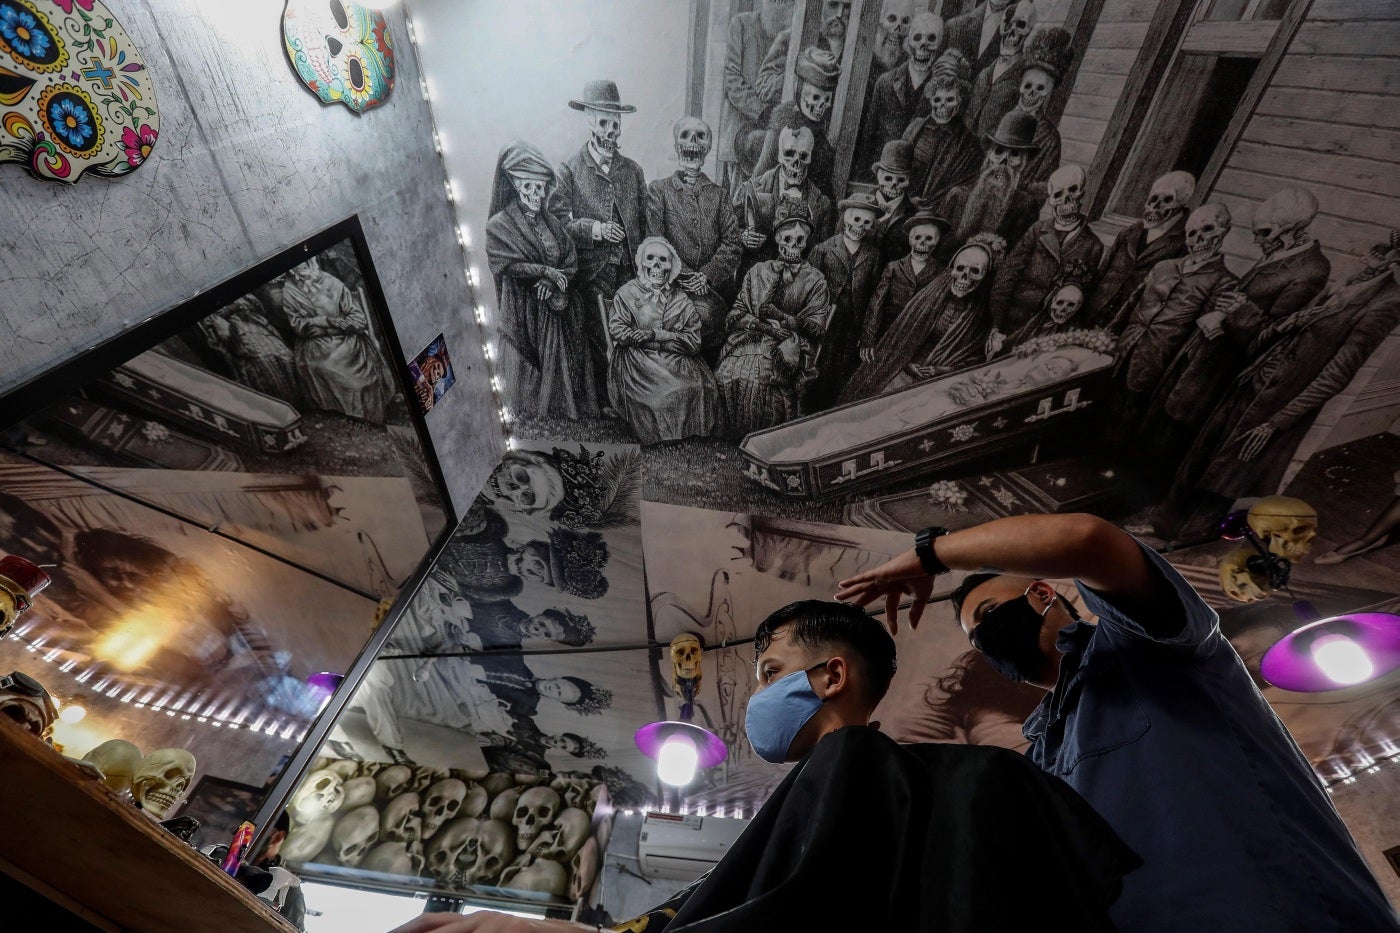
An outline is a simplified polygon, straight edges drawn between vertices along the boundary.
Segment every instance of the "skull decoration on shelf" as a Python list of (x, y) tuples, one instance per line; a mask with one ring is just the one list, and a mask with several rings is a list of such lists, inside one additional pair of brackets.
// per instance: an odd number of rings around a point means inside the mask
[(465, 782), (454, 778), (448, 778), (439, 781), (429, 787), (424, 794), (422, 810), (422, 827), (423, 839), (431, 838), (446, 821), (453, 819), (457, 816), (468, 789)]
[(83, 756), (83, 760), (94, 764), (103, 774), (102, 782), (115, 792), (124, 796), (130, 791), (132, 780), (143, 758), (140, 749), (131, 742), (120, 739), (112, 739), (99, 744)]
[(336, 822), (331, 835), (331, 840), (335, 855), (340, 864), (349, 867), (357, 867), (373, 844), (378, 841), (380, 832), (380, 815), (373, 806), (367, 805), (345, 813)]
[(340, 773), (329, 768), (310, 773), (294, 795), (291, 804), (293, 815), (305, 822), (329, 815), (340, 809), (344, 801), (344, 781)]
[(511, 867), (502, 873), (500, 886), (516, 890), (527, 891), (562, 896), (568, 887), (568, 872), (559, 862), (548, 859), (539, 859), (524, 867)]
[(1247, 560), (1256, 555), (1252, 548), (1240, 548), (1233, 551), (1221, 560), (1219, 567), (1219, 578), (1222, 589), (1226, 596), (1233, 600), (1244, 603), (1256, 602), (1267, 598), (1270, 592), (1270, 588), (1267, 578), (1250, 570)]
[(530, 854), (535, 856), (567, 863), (582, 845), (588, 834), (591, 822), (589, 815), (581, 809), (571, 807), (562, 811), (551, 826), (543, 830), (529, 847)]
[(323, 815), (318, 818), (304, 822), (294, 820), (292, 828), (280, 851), (281, 855), (290, 862), (297, 863), (305, 862), (315, 858), (330, 840), (334, 822), (331, 817)]
[(703, 644), (700, 638), (692, 633), (683, 633), (673, 638), (670, 644), (670, 656), (672, 667), (671, 683), (676, 696), (686, 703), (693, 703), (694, 697), (698, 694), (703, 678)]
[(42, 740), (49, 743), (57, 711), (56, 707), (46, 688), (37, 681), (20, 671), (15, 671), (0, 678), (0, 714), (8, 717)]
[(1163, 225), (1185, 211), (1195, 189), (1195, 177), (1184, 171), (1172, 171), (1156, 179), (1150, 189), (1144, 206), (1143, 221), (1146, 226), (1155, 227)]
[(675, 149), (681, 169), (687, 176), (694, 177), (698, 175), (713, 145), (713, 134), (709, 125), (698, 117), (686, 116), (677, 121), (673, 130)]
[(412, 792), (406, 792), (388, 802), (383, 809), (380, 819), (380, 837), (386, 840), (407, 843), (424, 837), (423, 818), (419, 815), (420, 796)]
[(1303, 500), (1286, 496), (1269, 496), (1260, 500), (1249, 510), (1248, 525), (1273, 554), (1295, 563), (1302, 560), (1310, 550), (1312, 541), (1318, 533), (1318, 518), (1316, 510)]
[(8, 54), (0, 71), (4, 90), (0, 94), (0, 162), (19, 162), (36, 178), (74, 184), (86, 174), (113, 177), (131, 173), (148, 159), (160, 132), (156, 95), (142, 55), (113, 13), (100, 0), (86, 0), (78, 4), (12, 0), (1, 5), (0, 47)]
[(950, 288), (953, 295), (957, 297), (965, 297), (975, 290), (987, 274), (990, 258), (986, 250), (979, 247), (971, 246), (962, 248), (954, 257), (951, 264), (952, 276)]
[(533, 787), (523, 793), (519, 798), (512, 820), (516, 830), (518, 848), (526, 850), (544, 828), (553, 822), (561, 807), (560, 795), (553, 789), (546, 787)]
[(1199, 261), (1216, 255), (1219, 251), (1222, 243), (1231, 226), (1231, 216), (1227, 207), (1219, 203), (1207, 203), (1198, 208), (1188, 216), (1185, 229), (1187, 248), (1193, 260)]
[(386, 800), (394, 798), (406, 790), (412, 778), (412, 772), (406, 765), (391, 765), (374, 776), (380, 799)]
[(282, 27), (285, 50), (301, 81), (325, 104), (342, 103), (357, 114), (387, 101), (394, 85), (395, 59), (391, 34), (383, 14), (348, 0), (289, 0), (283, 14)]
[(163, 748), (154, 751), (144, 758), (132, 777), (131, 794), (137, 806), (158, 820), (166, 818), (173, 807), (183, 797), (191, 782), (196, 768), (196, 759), (188, 750), (177, 748)]
[(376, 791), (376, 786), (372, 777), (365, 776), (351, 778), (343, 782), (343, 801), (340, 808), (347, 811), (373, 802)]

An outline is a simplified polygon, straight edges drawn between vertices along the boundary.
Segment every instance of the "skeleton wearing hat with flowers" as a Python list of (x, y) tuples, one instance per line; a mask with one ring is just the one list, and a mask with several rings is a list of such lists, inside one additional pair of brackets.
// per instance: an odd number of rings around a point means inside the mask
[(635, 112), (636, 106), (622, 103), (616, 83), (609, 80), (588, 81), (581, 99), (568, 101), (571, 108), (586, 114), (590, 136), (581, 149), (559, 167), (556, 205), (566, 221), (566, 228), (578, 251), (578, 272), (572, 285), (579, 299), (592, 364), (595, 398), (600, 406), (607, 406), (607, 341), (598, 299), (611, 299), (620, 285), (634, 275), (633, 257), (645, 236), (647, 190), (641, 165), (619, 153), (623, 114)]
[(875, 227), (883, 213), (872, 194), (859, 192), (837, 203), (843, 220), (840, 232), (816, 245), (807, 259), (826, 279), (832, 307), (817, 365), (816, 377), (807, 390), (804, 401), (804, 413), (812, 413), (830, 408), (859, 363), (858, 348), (866, 310), (880, 273), (880, 256)]

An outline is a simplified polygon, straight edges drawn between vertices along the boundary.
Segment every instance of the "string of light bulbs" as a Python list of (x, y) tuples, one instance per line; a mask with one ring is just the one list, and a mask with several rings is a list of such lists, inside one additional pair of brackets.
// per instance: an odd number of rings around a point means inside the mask
[(470, 251), (473, 240), (459, 204), (460, 194), (446, 161), (444, 147), (434, 109), (430, 83), (423, 71), (423, 60), (412, 15), (405, 4), (403, 11), (407, 34), (419, 72), (419, 85), (427, 109), (434, 147), (443, 168), (446, 195), (453, 218), (456, 238), (461, 251), (462, 265), (469, 289), (473, 315), (481, 332), (483, 358), (493, 399), (497, 407), (506, 449), (513, 449), (515, 445), (511, 427), (513, 420), (504, 399), (503, 385), (496, 370), (496, 352), (491, 337), (491, 328), (486, 309), (479, 298), (480, 270), (472, 261)]

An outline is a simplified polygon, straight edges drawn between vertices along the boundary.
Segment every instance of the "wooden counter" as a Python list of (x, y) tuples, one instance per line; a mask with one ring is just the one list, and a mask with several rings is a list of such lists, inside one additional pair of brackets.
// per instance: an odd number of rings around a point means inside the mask
[(257, 898), (195, 850), (179, 840), (7, 718), (0, 718), (0, 869), (99, 927), (144, 933), (288, 933), (293, 929), (265, 902)]

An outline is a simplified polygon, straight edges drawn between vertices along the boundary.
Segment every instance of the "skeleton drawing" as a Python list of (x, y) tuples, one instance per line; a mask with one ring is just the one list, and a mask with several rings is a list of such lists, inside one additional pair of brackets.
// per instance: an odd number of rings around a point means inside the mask
[[(778, 34), (789, 26), (794, 0), (761, 0), (754, 11), (735, 14), (729, 22), (723, 74), (724, 99), (719, 122), (718, 160), (720, 167), (720, 183), (731, 192), (749, 178), (758, 153), (749, 144), (750, 135), (766, 127), (765, 117), (778, 100), (781, 90), (781, 80), (759, 87), (760, 70)], [(740, 159), (740, 149), (747, 149), (748, 159)]]
[[(806, 391), (804, 411), (815, 412), (830, 408), (859, 363), (859, 339), (867, 309), (880, 272), (880, 249), (875, 240), (875, 225), (882, 215), (881, 208), (870, 194), (858, 193), (837, 203), (842, 215), (841, 232), (815, 245), (807, 261), (824, 276), (833, 306), (826, 325), (815, 377)], [(896, 141), (893, 146), (905, 145)]]
[(968, 128), (980, 139), (995, 130), (1003, 116), (1016, 107), (1021, 94), (1021, 80), (1031, 61), (1024, 53), (1026, 41), (1037, 20), (1037, 9), (1031, 0), (1020, 0), (1005, 8), (1000, 29), (996, 58), (987, 64), (977, 63), (969, 103), (964, 115)]
[(1186, 255), (1184, 224), (1190, 200), (1195, 190), (1195, 178), (1185, 171), (1173, 171), (1153, 181), (1144, 205), (1142, 217), (1118, 233), (1109, 246), (1098, 286), (1089, 298), (1086, 323), (1120, 332), (1137, 301), (1142, 283), (1157, 262)]
[(1026, 165), (1037, 149), (1034, 141), (1035, 117), (1012, 109), (985, 138), (982, 167), (976, 178), (949, 188), (938, 211), (951, 223), (951, 235), (944, 238), (939, 255), (945, 258), (973, 236), (983, 233), (994, 234), (1007, 242), (1016, 242), (1035, 221), (1039, 211), (1039, 201), (1029, 189), (1024, 176)]

